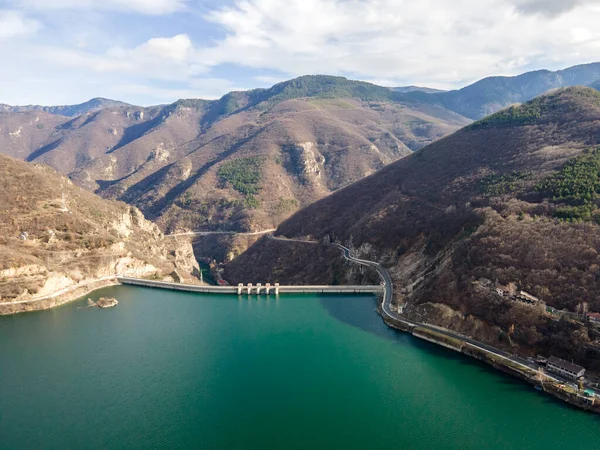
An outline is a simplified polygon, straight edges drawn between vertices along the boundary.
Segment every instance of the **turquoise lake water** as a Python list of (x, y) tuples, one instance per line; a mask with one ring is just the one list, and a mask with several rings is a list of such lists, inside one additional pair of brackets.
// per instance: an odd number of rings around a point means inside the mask
[(254, 298), (183, 293), (121, 286), (98, 291), (92, 297), (115, 296), (121, 303), (114, 309), (83, 308), (85, 301), (74, 302), (52, 310), (0, 318), (0, 449), (147, 449), (151, 448), (252, 449), (600, 449), (600, 417), (573, 408), (474, 360), (385, 327), (375, 310), (375, 299), (370, 296), (290, 296)]

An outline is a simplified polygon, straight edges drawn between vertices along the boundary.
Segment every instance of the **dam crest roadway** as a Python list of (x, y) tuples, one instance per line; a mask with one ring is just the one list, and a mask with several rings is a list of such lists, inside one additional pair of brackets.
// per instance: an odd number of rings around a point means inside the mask
[(272, 285), (268, 283), (263, 286), (260, 282), (255, 285), (251, 283), (234, 286), (218, 286), (196, 285), (176, 283), (125, 277), (117, 277), (118, 282), (122, 284), (180, 291), (201, 293), (249, 295), (273, 294), (277, 295), (282, 294), (296, 294), (315, 293), (326, 294), (355, 293), (359, 294), (370, 293), (379, 293), (384, 291), (384, 286), (380, 285), (282, 285), (276, 283)]

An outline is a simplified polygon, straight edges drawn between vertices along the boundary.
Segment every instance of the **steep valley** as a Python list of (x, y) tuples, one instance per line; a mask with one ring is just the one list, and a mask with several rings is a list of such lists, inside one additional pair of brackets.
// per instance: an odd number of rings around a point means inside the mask
[[(78, 185), (109, 199), (121, 200), (137, 207), (165, 233), (198, 230), (256, 231), (274, 228), (295, 212), (417, 150), (460, 129), (476, 119), (516, 102), (528, 100), (550, 89), (577, 84), (594, 84), (600, 77), (599, 64), (587, 64), (556, 72), (544, 71), (531, 72), (515, 77), (490, 77), (457, 91), (440, 92), (432, 89), (412, 87), (390, 89), (372, 84), (328, 76), (305, 76), (277, 84), (270, 88), (230, 93), (217, 100), (181, 100), (169, 105), (139, 107), (104, 99), (94, 99), (80, 105), (53, 107), (0, 107), (0, 152), (28, 161), (47, 164), (66, 175)], [(251, 242), (203, 239), (195, 243), (196, 248), (211, 249), (208, 255), (228, 260), (244, 251)]]
[[(298, 212), (279, 226), (276, 234), (290, 238), (339, 241), (364, 258), (378, 261), (390, 271), (395, 285), (395, 303), (404, 305), (407, 317), (450, 328), (523, 356), (553, 353), (577, 361), (596, 371), (600, 370), (600, 336), (593, 326), (571, 319), (584, 303), (592, 311), (600, 311), (598, 280), (600, 227), (598, 223), (598, 195), (600, 191), (597, 147), (600, 143), (600, 93), (589, 88), (568, 88), (503, 111), (456, 132)], [(359, 272), (326, 246), (274, 241), (265, 237), (227, 266), (226, 277), (233, 282), (282, 282), (293, 281), (356, 282), (373, 274)], [(495, 285), (507, 290), (522, 290), (540, 299), (546, 306), (571, 313), (548, 314), (540, 305), (532, 306), (498, 294)], [(300, 271), (296, 262), (306, 261)]]
[(308, 76), (275, 85), (271, 89), (231, 93), (216, 101), (182, 100), (170, 105), (145, 108), (126, 105), (110, 106), (72, 118), (64, 117), (37, 110), (19, 110), (0, 113), (0, 149), (9, 155), (34, 162), (47, 164), (66, 175), (77, 184), (106, 198), (119, 199), (138, 207), (165, 232), (188, 230), (227, 230), (250, 231), (271, 228), (297, 210), (470, 123), (468, 119), (438, 106), (397, 100), (398, 94), (386, 88), (336, 77)]

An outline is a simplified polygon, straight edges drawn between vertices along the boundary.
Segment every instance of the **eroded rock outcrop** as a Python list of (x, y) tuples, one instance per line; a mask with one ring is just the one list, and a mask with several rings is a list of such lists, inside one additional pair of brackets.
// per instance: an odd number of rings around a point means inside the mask
[(102, 297), (96, 302), (96, 306), (103, 309), (110, 308), (114, 307), (118, 305), (118, 303), (117, 299), (113, 298), (108, 298)]
[(295, 168), (300, 177), (306, 181), (310, 181), (315, 179), (321, 177), (321, 172), (325, 163), (325, 158), (318, 150), (316, 143), (312, 142), (305, 142), (301, 143), (298, 143), (289, 147), (295, 166)]
[[(11, 214), (0, 214), (0, 314), (4, 314), (49, 308), (79, 297), (96, 288), (117, 283), (117, 276), (164, 279), (174, 272), (178, 274), (178, 281), (190, 283), (198, 282), (199, 267), (190, 242), (165, 237), (155, 224), (147, 220), (138, 209), (119, 202), (105, 200), (74, 185), (48, 168), (32, 166), (24, 162), (0, 155), (0, 174), (2, 178), (13, 180), (0, 188), (0, 211), (11, 211)], [(52, 205), (60, 205), (64, 194), (68, 206), (67, 210)], [(27, 230), (27, 240), (19, 240), (23, 230)]]

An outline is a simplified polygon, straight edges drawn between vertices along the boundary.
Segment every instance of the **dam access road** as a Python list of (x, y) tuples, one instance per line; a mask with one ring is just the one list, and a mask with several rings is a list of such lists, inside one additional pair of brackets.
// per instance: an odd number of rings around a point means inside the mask
[[(444, 328), (422, 323), (412, 321), (402, 316), (392, 309), (391, 305), (393, 297), (393, 285), (391, 277), (386, 269), (376, 262), (357, 258), (352, 255), (350, 249), (339, 244), (335, 243), (334, 245), (342, 250), (344, 258), (350, 261), (358, 264), (372, 267), (377, 271), (381, 278), (384, 285), (384, 293), (381, 305), (381, 313), (384, 320), (388, 325), (393, 326), (386, 318), (402, 323), (410, 329), (419, 327), (451, 338), (466, 342), (472, 346), (486, 352), (492, 353), (498, 357), (509, 361), (523, 368), (531, 370), (538, 370), (540, 366), (516, 355), (512, 355), (499, 349), (472, 339), (466, 336), (456, 333)], [(546, 373), (544, 377), (560, 382), (563, 381), (551, 375)]]

